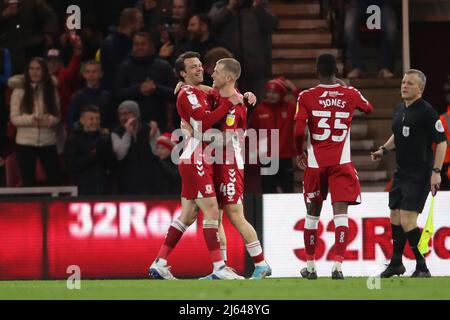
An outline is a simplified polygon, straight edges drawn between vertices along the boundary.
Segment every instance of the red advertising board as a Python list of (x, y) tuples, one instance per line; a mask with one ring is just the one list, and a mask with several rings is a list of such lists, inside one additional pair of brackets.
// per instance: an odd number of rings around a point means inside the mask
[(44, 261), (43, 252), (43, 234), (42, 207), (41, 203), (35, 202), (27, 203), (0, 203), (0, 280), (25, 279), (38, 279), (43, 277), (43, 265)]
[[(148, 268), (156, 256), (172, 220), (180, 214), (181, 210), (180, 202), (176, 200), (150, 200), (146, 201), (66, 202), (56, 201), (50, 203), (48, 209), (48, 225), (47, 242), (49, 273), (49, 277), (53, 279), (67, 278), (67, 268), (72, 265), (80, 266), (82, 278), (146, 278)], [(200, 218), (185, 233), (170, 257), (168, 262), (172, 267), (173, 275), (181, 277), (197, 277), (209, 274), (213, 269), (203, 237)], [(224, 224), (227, 234), (228, 264), (242, 274), (245, 267), (245, 247), (241, 237), (225, 217)]]

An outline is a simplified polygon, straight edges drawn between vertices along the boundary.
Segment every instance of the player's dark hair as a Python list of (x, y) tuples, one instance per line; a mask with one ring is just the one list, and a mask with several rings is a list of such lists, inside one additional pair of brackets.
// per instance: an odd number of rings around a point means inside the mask
[(98, 106), (91, 104), (87, 104), (89, 105), (82, 105), (80, 108), (80, 116), (84, 113), (89, 112), (96, 113), (100, 113), (100, 110)]
[(186, 72), (184, 60), (191, 58), (197, 58), (200, 60), (201, 57), (199, 53), (191, 51), (187, 51), (179, 56), (176, 60), (174, 65), (177, 76), (182, 80), (184, 80), (182, 76), (181, 75), (181, 71)]
[(326, 77), (331, 77), (335, 76), (338, 71), (337, 66), (336, 59), (334, 55), (330, 54), (322, 54), (317, 57), (316, 63), (316, 67), (317, 73), (319, 76)]

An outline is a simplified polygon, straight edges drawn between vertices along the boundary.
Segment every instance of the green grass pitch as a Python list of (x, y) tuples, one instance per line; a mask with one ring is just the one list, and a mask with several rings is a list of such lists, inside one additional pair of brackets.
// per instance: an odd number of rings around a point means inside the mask
[(368, 290), (367, 285), (367, 278), (348, 278), (343, 281), (320, 278), (314, 281), (298, 278), (276, 278), (259, 281), (248, 280), (220, 281), (181, 280), (173, 281), (149, 280), (81, 280), (81, 290), (68, 290), (65, 281), (0, 281), (0, 299), (52, 299), (129, 299), (136, 300), (143, 299), (174, 300), (226, 300), (230, 299), (263, 300), (332, 299), (450, 299), (450, 277), (437, 277), (429, 279), (413, 279), (404, 277), (398, 278), (382, 279), (380, 289)]

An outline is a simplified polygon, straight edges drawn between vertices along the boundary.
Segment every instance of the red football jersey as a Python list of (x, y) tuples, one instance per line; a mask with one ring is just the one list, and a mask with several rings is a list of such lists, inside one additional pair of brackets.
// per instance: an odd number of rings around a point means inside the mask
[(368, 113), (372, 111), (373, 107), (362, 95), (358, 90), (352, 87), (344, 87), (338, 84), (330, 85), (324, 85), (322, 84), (301, 92), (298, 97), (297, 104), (297, 110), (295, 119), (306, 120), (309, 132), (307, 145), (308, 155), (308, 167), (315, 168), (319, 168), (348, 163), (351, 163), (350, 144), (350, 127), (354, 110), (357, 109), (363, 112)]
[[(223, 100), (215, 110), (211, 113), (211, 106), (213, 103), (212, 99), (214, 98), (204, 92), (200, 89), (192, 86), (184, 86), (180, 91), (177, 98), (177, 109), (179, 116), (193, 127), (196, 132), (204, 132), (212, 127), (217, 122), (222, 119), (232, 105), (231, 101)], [(190, 159), (196, 150), (200, 150), (201, 141), (195, 138), (187, 140), (189, 141), (180, 159)]]
[[(224, 150), (225, 159), (233, 162), (238, 165), (238, 169), (244, 169), (244, 145), (247, 126), (247, 107), (243, 104), (239, 104), (230, 108), (224, 118), (219, 123), (219, 129), (223, 132), (228, 132), (228, 135), (232, 135), (232, 139), (227, 144)], [(212, 94), (217, 98), (217, 100), (219, 105), (225, 104), (228, 99), (219, 96), (217, 91)]]

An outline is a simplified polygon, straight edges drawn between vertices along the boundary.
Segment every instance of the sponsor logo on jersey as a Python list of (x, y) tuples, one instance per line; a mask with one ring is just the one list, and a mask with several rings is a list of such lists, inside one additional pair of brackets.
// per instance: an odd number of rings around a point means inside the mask
[(344, 94), (337, 91), (326, 91), (319, 97), (321, 98), (325, 98), (329, 96), (329, 97), (334, 98), (339, 96), (343, 96)]
[(435, 128), (438, 132), (443, 133), (445, 132), (443, 125), (440, 119), (438, 120), (437, 120), (435, 124)]
[(192, 109), (195, 109), (201, 107), (201, 105), (199, 103), (196, 95), (192, 93), (187, 96), (190, 103), (191, 103), (192, 107)]
[(410, 127), (404, 126), (403, 125), (403, 129), (402, 132), (404, 137), (408, 137), (410, 134)]

